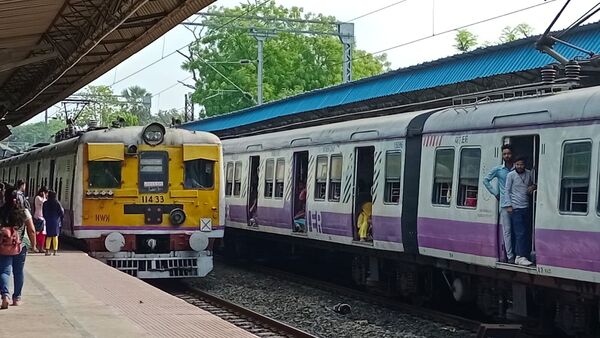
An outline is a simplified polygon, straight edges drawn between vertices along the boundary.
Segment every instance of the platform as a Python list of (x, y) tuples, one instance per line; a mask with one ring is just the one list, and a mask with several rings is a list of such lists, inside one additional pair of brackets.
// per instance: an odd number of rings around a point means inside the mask
[(26, 263), (26, 274), (22, 305), (17, 307), (10, 306), (7, 310), (0, 310), (0, 337), (113, 337), (257, 337), (211, 314), (131, 276), (116, 270), (78, 251), (59, 252), (59, 256), (46, 256), (39, 254), (29, 254)]

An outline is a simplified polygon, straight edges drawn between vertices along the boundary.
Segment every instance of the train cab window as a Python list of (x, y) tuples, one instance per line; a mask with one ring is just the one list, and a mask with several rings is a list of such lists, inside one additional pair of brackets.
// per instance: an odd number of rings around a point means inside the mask
[(233, 171), (234, 167), (233, 166), (233, 162), (228, 162), (226, 165), (226, 179), (225, 194), (226, 196), (230, 196), (232, 195), (233, 181)]
[(561, 178), (560, 201), (559, 210), (562, 212), (568, 212), (587, 213), (588, 209), (590, 172), (592, 143), (587, 142), (579, 142), (565, 143), (563, 147), (563, 154)]
[[(163, 151), (150, 151), (146, 152), (141, 152), (139, 156), (139, 191), (145, 193), (163, 193), (168, 191), (168, 185), (169, 181), (168, 176), (168, 161), (169, 163), (168, 153)], [(187, 172), (188, 162), (196, 162), (194, 161), (186, 161), (186, 170)]]
[[(88, 188), (120, 188), (121, 184), (121, 161), (90, 161), (88, 164)], [(47, 184), (45, 178), (43, 181), (45, 186)]]
[(454, 149), (440, 149), (436, 151), (434, 174), (434, 177), (432, 199), (432, 203), (438, 205), (450, 205), (452, 190), (453, 171), (454, 159)]
[(402, 157), (400, 152), (395, 151), (386, 153), (385, 174), (384, 203), (398, 204), (400, 197), (400, 190), (401, 168), (401, 161)]
[(241, 182), (242, 166), (242, 162), (238, 161), (235, 164), (234, 169), (235, 167), (234, 174), (233, 195), (236, 196), (240, 196), (241, 188)]
[(284, 194), (284, 182), (285, 164), (285, 160), (283, 159), (277, 159), (276, 163), (275, 182), (275, 190), (274, 197), (277, 198), (282, 198)]
[(189, 189), (211, 189), (214, 185), (214, 168), (215, 162), (211, 160), (205, 159), (195, 159), (193, 160), (189, 160), (184, 162), (185, 169), (184, 174), (184, 188)]
[(477, 207), (478, 194), (479, 178), (480, 166), (481, 150), (478, 148), (466, 148), (461, 150), (460, 158), (459, 177), (457, 203), (458, 206), (468, 207), (473, 208)]
[(315, 200), (324, 200), (326, 196), (327, 173), (328, 167), (328, 156), (318, 156), (316, 162), (315, 190)]
[(266, 159), (265, 170), (265, 184), (264, 197), (267, 198), (272, 198), (273, 196), (273, 186), (274, 164), (274, 160), (272, 159), (268, 159), (267, 161)]
[(329, 201), (340, 201), (341, 191), (342, 169), (342, 155), (332, 155), (331, 160), (329, 180), (329, 198), (328, 196)]

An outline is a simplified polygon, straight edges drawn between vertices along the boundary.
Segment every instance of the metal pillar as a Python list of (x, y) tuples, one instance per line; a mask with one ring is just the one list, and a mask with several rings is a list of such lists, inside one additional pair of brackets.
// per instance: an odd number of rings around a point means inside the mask
[(342, 43), (343, 47), (343, 78), (342, 80), (344, 83), (352, 81), (352, 50), (354, 43), (354, 23), (340, 23), (337, 25), (339, 37)]
[(263, 105), (263, 53), (264, 41), (267, 37), (263, 35), (255, 35), (257, 42), (258, 51), (257, 74), (257, 101), (258, 105)]
[(195, 116), (194, 115), (194, 106), (192, 100), (192, 95), (190, 92), (189, 94), (185, 94), (184, 99), (185, 97), (184, 114), (184, 122), (189, 122), (194, 121)]

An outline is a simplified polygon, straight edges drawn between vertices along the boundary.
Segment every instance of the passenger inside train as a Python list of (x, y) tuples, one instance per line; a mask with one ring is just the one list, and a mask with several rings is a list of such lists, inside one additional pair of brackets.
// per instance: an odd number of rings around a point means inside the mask
[(306, 218), (305, 212), (306, 206), (306, 186), (304, 182), (299, 182), (297, 189), (298, 193), (296, 197), (295, 209), (294, 220), (294, 232), (305, 232)]
[(354, 217), (355, 225), (354, 229), (355, 239), (364, 242), (371, 242), (373, 237), (372, 231), (372, 223), (371, 218), (373, 197), (372, 193), (374, 169), (374, 147), (360, 147), (356, 148), (357, 160), (356, 177), (356, 183), (355, 218)]

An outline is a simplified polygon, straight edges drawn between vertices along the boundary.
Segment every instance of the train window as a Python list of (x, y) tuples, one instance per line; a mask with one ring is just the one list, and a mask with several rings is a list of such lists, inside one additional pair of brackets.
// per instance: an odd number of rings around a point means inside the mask
[[(146, 192), (156, 193), (160, 192), (167, 192), (169, 183), (168, 172), (168, 161), (169, 163), (168, 153), (164, 151), (150, 151), (146, 152), (141, 152), (139, 156), (139, 192)], [(186, 161), (186, 170), (187, 172), (188, 162), (195, 162), (193, 161)]]
[(264, 197), (267, 198), (272, 198), (273, 196), (273, 184), (274, 164), (274, 160), (272, 159), (268, 159), (267, 161), (266, 159), (265, 172), (265, 184)]
[(282, 157), (281, 159), (277, 159), (276, 163), (275, 188), (275, 193), (274, 197), (277, 198), (282, 198), (284, 194), (284, 179), (285, 165), (285, 161)]
[(226, 179), (225, 194), (226, 196), (230, 196), (232, 195), (233, 181), (233, 162), (228, 162), (226, 165)]
[(193, 160), (189, 160), (184, 162), (185, 169), (184, 176), (184, 188), (189, 189), (211, 189), (214, 185), (214, 166), (215, 162), (211, 160), (203, 159), (195, 159)]
[[(121, 161), (90, 161), (88, 164), (88, 188), (119, 188), (121, 185)], [(44, 180), (44, 184), (46, 187), (47, 182), (45, 177)]]
[(479, 178), (480, 167), (481, 151), (479, 148), (466, 148), (461, 150), (459, 173), (459, 180), (457, 201), (457, 205), (460, 206), (475, 208), (477, 207), (478, 194)]
[(315, 200), (324, 200), (326, 195), (327, 174), (328, 166), (328, 156), (318, 156), (316, 162), (315, 190)]
[(233, 189), (233, 195), (236, 196), (240, 196), (241, 188), (241, 182), (242, 166), (242, 162), (238, 161), (236, 162), (235, 163), (234, 180)]
[(454, 161), (454, 149), (440, 149), (436, 151), (433, 188), (432, 199), (432, 203), (438, 205), (450, 205), (452, 190), (453, 169)]
[(385, 203), (398, 204), (400, 197), (400, 190), (401, 168), (401, 161), (402, 157), (400, 152), (395, 151), (386, 153), (385, 172), (385, 177), (384, 200)]
[(563, 212), (570, 212), (587, 213), (588, 210), (590, 170), (591, 162), (591, 152), (592, 146), (591, 142), (581, 142), (565, 143), (563, 147), (563, 155), (561, 179), (560, 201), (559, 210)]
[(343, 159), (341, 155), (332, 155), (331, 160), (329, 180), (329, 195), (328, 197), (329, 201), (340, 201), (341, 191), (342, 169), (342, 163)]

